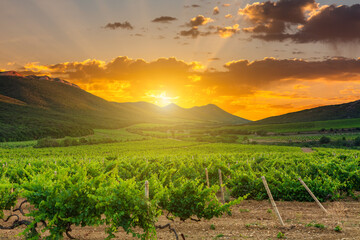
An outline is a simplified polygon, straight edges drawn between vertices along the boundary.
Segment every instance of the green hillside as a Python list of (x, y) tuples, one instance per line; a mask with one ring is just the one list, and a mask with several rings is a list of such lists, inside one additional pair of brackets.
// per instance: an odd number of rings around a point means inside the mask
[(144, 102), (124, 103), (118, 103), (110, 102), (89, 93), (72, 84), (60, 79), (54, 79), (47, 77), (27, 76), (29, 77), (13, 76), (0, 76), (0, 109), (1, 113), (0, 120), (0, 141), (19, 140), (26, 140), (35, 139), (47, 136), (57, 137), (72, 136), (80, 136), (91, 134), (95, 128), (106, 129), (115, 129), (139, 123), (165, 123), (169, 121), (186, 122), (200, 121), (210, 124), (241, 124), (249, 121), (230, 114), (215, 106), (211, 107), (207, 106), (186, 109), (179, 107), (174, 104), (164, 108), (159, 107), (153, 104)]
[(301, 122), (324, 121), (330, 120), (345, 119), (360, 118), (360, 100), (352, 102), (343, 104), (335, 105), (331, 105), (314, 108), (286, 114), (267, 118), (254, 122), (252, 123), (257, 125), (260, 124), (271, 124), (288, 123)]

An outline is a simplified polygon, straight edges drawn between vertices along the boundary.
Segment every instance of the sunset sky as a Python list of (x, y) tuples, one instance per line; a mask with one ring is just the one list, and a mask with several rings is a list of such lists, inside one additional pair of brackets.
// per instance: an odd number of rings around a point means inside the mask
[(231, 0), (227, 1), (197, 0), (193, 1), (168, 0), (0, 0), (0, 70), (16, 70), (26, 75), (33, 74), (60, 77), (78, 85), (85, 90), (108, 100), (120, 102), (148, 101), (162, 106), (174, 102), (183, 108), (213, 103), (231, 113), (247, 119), (254, 120), (323, 105), (343, 103), (360, 99), (360, 5), (358, 0), (300, 0), (254, 1)]

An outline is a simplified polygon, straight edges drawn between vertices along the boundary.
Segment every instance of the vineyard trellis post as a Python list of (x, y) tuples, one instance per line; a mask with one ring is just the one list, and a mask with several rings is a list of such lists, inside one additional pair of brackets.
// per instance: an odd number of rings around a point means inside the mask
[(305, 188), (310, 195), (315, 201), (320, 208), (327, 214), (328, 214), (328, 212), (323, 206), (312, 192), (308, 187), (304, 181), (299, 177), (298, 179), (300, 182)]
[(221, 169), (218, 169), (219, 175), (219, 181), (221, 193), (221, 200), (224, 205), (225, 203), (224, 191), (222, 179)]
[[(230, 171), (231, 168), (230, 163), (228, 163), (228, 167)], [(229, 179), (231, 179), (231, 175), (229, 173), (228, 178)]]
[(208, 172), (207, 168), (205, 168), (205, 172), (207, 185), (208, 189), (210, 187), (209, 180)]
[(145, 196), (148, 200), (149, 198), (149, 183), (146, 179), (145, 184)]
[(275, 212), (279, 219), (282, 226), (286, 226), (285, 225), (279, 212), (277, 207), (270, 190), (267, 183), (265, 176), (263, 176), (261, 177), (266, 190), (270, 200)]

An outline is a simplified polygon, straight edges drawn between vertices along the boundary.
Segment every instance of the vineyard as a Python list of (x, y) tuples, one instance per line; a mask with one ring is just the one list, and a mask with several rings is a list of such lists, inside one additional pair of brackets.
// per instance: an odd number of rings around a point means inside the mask
[[(303, 153), (300, 148), (292, 147), (211, 143), (165, 139), (144, 139), (140, 141), (133, 137), (132, 141), (103, 144), (48, 148), (34, 148), (26, 146), (21, 148), (0, 148), (0, 217), (6, 222), (0, 223), (0, 233), (7, 229), (22, 228), (22, 238), (37, 239), (41, 236), (46, 239), (61, 239), (65, 236), (71, 238), (77, 233), (72, 229), (103, 226), (106, 239), (117, 238), (120, 231), (136, 238), (147, 239), (154, 239), (162, 228), (170, 229), (172, 237), (180, 239), (186, 237), (173, 226), (177, 221), (194, 222), (193, 226), (203, 220), (207, 221), (217, 217), (231, 217), (233, 209), (246, 200), (262, 200), (269, 199), (260, 176), (265, 176), (275, 200), (309, 202), (314, 201), (298, 180), (300, 176), (321, 202), (348, 199), (358, 199), (360, 188), (360, 151), (351, 150), (316, 148), (313, 153)], [(222, 186), (224, 190), (224, 205), (219, 195)], [(207, 169), (210, 186), (208, 188), (204, 170)], [(221, 170), (223, 185), (219, 187), (219, 170)], [(146, 182), (149, 186), (148, 195), (144, 193)], [(27, 216), (24, 221), (22, 213)]]

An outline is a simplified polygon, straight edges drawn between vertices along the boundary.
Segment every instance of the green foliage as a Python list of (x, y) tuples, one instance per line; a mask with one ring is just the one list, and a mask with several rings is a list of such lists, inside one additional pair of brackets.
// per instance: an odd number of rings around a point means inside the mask
[(33, 146), (35, 147), (34, 148), (52, 147), (58, 147), (60, 146), (59, 142), (55, 139), (48, 137), (46, 138), (44, 138), (37, 140), (37, 144)]
[(118, 141), (108, 138), (99, 139), (91, 138), (87, 139), (83, 138), (78, 139), (74, 138), (66, 137), (63, 139), (59, 139), (59, 140), (48, 137), (49, 138), (38, 139), (37, 144), (32, 147), (37, 148), (58, 147), (65, 147), (83, 145), (89, 145), (107, 143), (113, 143)]
[(323, 136), (322, 136), (319, 141), (320, 144), (327, 144), (331, 142), (331, 139), (329, 137)]
[(175, 183), (171, 183), (168, 191), (165, 195), (161, 202), (161, 207), (169, 212), (173, 215), (180, 218), (180, 220), (184, 221), (191, 218), (193, 216), (195, 216), (199, 219), (210, 219), (214, 217), (220, 217), (222, 214), (230, 211), (230, 206), (240, 203), (245, 197), (240, 197), (236, 200), (223, 205), (219, 201), (216, 196), (216, 192), (220, 189), (217, 185), (210, 188), (206, 188), (199, 180), (194, 180), (180, 179)]
[(101, 175), (95, 177), (91, 176), (87, 168), (76, 166), (72, 166), (74, 169), (62, 169), (58, 170), (55, 176), (53, 172), (48, 172), (34, 177), (31, 181), (23, 184), (24, 193), (22, 195), (36, 208), (28, 215), (34, 218), (32, 225), (27, 228), (25, 232), (29, 232), (33, 225), (42, 221), (48, 221), (48, 225), (44, 228), (49, 230), (51, 235), (49, 238), (62, 238), (63, 234), (70, 225), (83, 226), (92, 226), (102, 224), (101, 214), (104, 212), (101, 208), (97, 208), (98, 201), (94, 197), (97, 188), (101, 186), (105, 176)]
[(215, 230), (216, 228), (214, 224), (211, 224), (210, 227), (211, 230)]
[(342, 228), (338, 225), (336, 227), (335, 225), (334, 231), (338, 232), (342, 232)]
[(307, 224), (304, 226), (309, 227), (315, 227), (320, 229), (324, 229), (325, 227), (325, 225), (319, 223), (311, 222)]
[(354, 140), (354, 145), (356, 146), (360, 146), (360, 137), (356, 137)]
[(216, 239), (224, 237), (224, 234), (217, 234), (219, 235), (215, 236), (215, 240)]
[(317, 223), (313, 225), (315, 226), (314, 227), (321, 229), (324, 229), (326, 227), (322, 224)]
[(280, 230), (280, 232), (278, 232), (277, 237), (278, 239), (282, 239), (286, 238), (284, 232), (283, 234)]
[[(127, 180), (117, 179), (113, 173), (101, 174), (94, 173), (91, 165), (89, 169), (83, 166), (75, 165), (71, 168), (63, 169), (57, 172), (56, 176), (50, 172), (36, 176), (29, 182), (23, 184), (24, 193), (22, 195), (36, 208), (28, 215), (34, 218), (32, 224), (25, 230), (24, 234), (28, 234), (33, 226), (37, 223), (45, 221), (49, 224), (44, 228), (50, 231), (49, 239), (60, 239), (70, 226), (74, 225), (79, 226), (97, 226), (105, 223), (109, 226), (107, 229), (108, 239), (114, 237), (113, 233), (121, 226), (126, 232), (143, 239), (147, 237), (154, 237), (156, 234), (154, 224), (160, 213), (158, 209), (155, 201), (149, 201), (145, 199), (142, 189), (138, 188), (134, 180)], [(133, 230), (139, 226), (144, 232), (139, 234)]]
[[(156, 232), (154, 224), (157, 220), (157, 218), (161, 213), (157, 207), (158, 199), (155, 198), (150, 201), (145, 198), (143, 190), (138, 188), (134, 180), (128, 180), (126, 181), (119, 179), (115, 182), (115, 178), (110, 186), (102, 187), (97, 190), (97, 196), (95, 197), (98, 202), (96, 206), (98, 208), (104, 208), (104, 214), (106, 217), (106, 223), (110, 226), (106, 229), (109, 234), (109, 239), (116, 236), (112, 235), (120, 226), (127, 232), (142, 239), (149, 238), (156, 238)], [(139, 227), (145, 232), (139, 233), (134, 231), (135, 227)]]
[(11, 207), (15, 206), (18, 196), (18, 191), (16, 188), (13, 193), (11, 190), (14, 188), (14, 185), (10, 183), (8, 179), (2, 178), (0, 180), (0, 219), (4, 219), (4, 215), (3, 210), (10, 210)]

